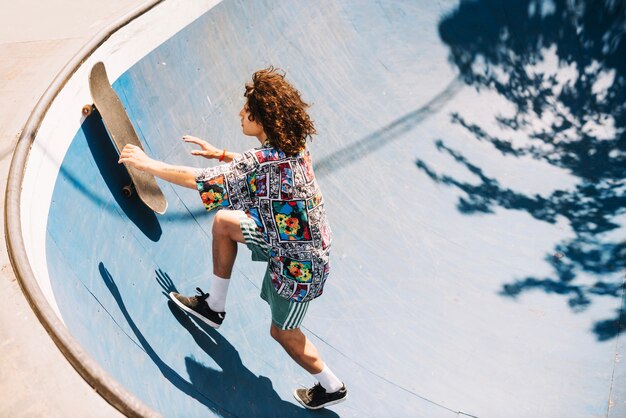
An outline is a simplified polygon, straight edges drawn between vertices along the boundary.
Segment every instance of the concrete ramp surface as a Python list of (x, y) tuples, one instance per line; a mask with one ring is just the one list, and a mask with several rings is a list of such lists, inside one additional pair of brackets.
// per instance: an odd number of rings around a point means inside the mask
[[(626, 212), (626, 3), (619, 1), (352, 1), (196, 1), (166, 0), (114, 33), (79, 66), (50, 105), (35, 138), (24, 173), (20, 198), (21, 229), (30, 267), (48, 303), (77, 344), (120, 386), (162, 416), (200, 416), (553, 417), (626, 416), (625, 320), (624, 283)], [(201, 167), (208, 162), (191, 155), (183, 134), (197, 135), (220, 147), (240, 152), (255, 146), (255, 139), (242, 136), (238, 114), (243, 102), (243, 86), (254, 71), (272, 64), (283, 69), (309, 103), (319, 134), (309, 146), (334, 235), (331, 274), (322, 297), (312, 303), (302, 328), (350, 390), (347, 402), (313, 414), (301, 408), (290, 394), (294, 388), (313, 385), (313, 379), (290, 360), (269, 334), (270, 310), (259, 295), (264, 265), (250, 261), (248, 250), (241, 246), (228, 298), (226, 322), (217, 332), (189, 318), (167, 300), (169, 290), (192, 294), (196, 286), (210, 287), (212, 215), (206, 213), (196, 192), (159, 182), (170, 205), (162, 217), (121, 192), (129, 180), (98, 112), (82, 118), (81, 107), (90, 101), (86, 74), (96, 61), (102, 61), (149, 155), (171, 163)]]

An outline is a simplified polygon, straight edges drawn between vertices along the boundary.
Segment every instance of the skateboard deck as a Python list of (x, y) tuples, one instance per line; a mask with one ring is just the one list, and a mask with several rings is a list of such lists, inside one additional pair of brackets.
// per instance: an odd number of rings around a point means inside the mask
[[(144, 149), (124, 107), (109, 81), (104, 64), (100, 61), (92, 67), (89, 77), (89, 86), (94, 105), (99, 112), (106, 127), (119, 153), (128, 144), (132, 144)], [(123, 191), (125, 195), (132, 194), (133, 187), (143, 203), (158, 214), (164, 214), (168, 205), (167, 201), (154, 176), (136, 169), (124, 163), (133, 184), (125, 187)], [(83, 115), (91, 112), (83, 110)]]

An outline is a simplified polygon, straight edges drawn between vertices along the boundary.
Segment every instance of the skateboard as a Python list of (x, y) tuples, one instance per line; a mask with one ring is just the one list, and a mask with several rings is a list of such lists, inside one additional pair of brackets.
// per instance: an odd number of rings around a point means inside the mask
[[(132, 144), (144, 149), (124, 107), (109, 81), (104, 64), (100, 61), (93, 66), (89, 75), (89, 86), (94, 105), (85, 105), (82, 110), (82, 114), (87, 118), (96, 107), (100, 114), (105, 126), (119, 153), (128, 144)], [(131, 184), (124, 187), (122, 193), (127, 197), (136, 192), (142, 202), (156, 213), (164, 214), (168, 205), (167, 201), (154, 176), (136, 169), (128, 165), (124, 164), (130, 176)]]

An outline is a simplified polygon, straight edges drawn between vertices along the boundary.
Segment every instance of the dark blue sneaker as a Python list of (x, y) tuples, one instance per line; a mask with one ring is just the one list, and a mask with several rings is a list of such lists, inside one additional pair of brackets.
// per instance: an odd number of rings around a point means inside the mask
[(198, 287), (196, 289), (199, 295), (195, 296), (187, 297), (174, 292), (169, 293), (170, 298), (182, 309), (188, 313), (196, 317), (214, 328), (219, 328), (225, 317), (225, 312), (216, 312), (211, 309), (206, 301), (210, 295), (204, 292)]

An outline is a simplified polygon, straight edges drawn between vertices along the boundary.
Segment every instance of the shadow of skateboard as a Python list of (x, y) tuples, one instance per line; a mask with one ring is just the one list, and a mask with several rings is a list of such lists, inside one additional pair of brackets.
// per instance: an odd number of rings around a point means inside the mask
[[(92, 98), (95, 106), (99, 112), (106, 127), (119, 153), (128, 144), (132, 144), (144, 149), (124, 107), (109, 81), (104, 64), (99, 62), (93, 66), (89, 75), (89, 85)], [(142, 202), (156, 213), (164, 214), (168, 205), (167, 201), (154, 176), (136, 169), (124, 163), (131, 179), (131, 184), (123, 188), (124, 195), (129, 196), (136, 192)], [(83, 108), (83, 115), (89, 116), (93, 108), (88, 105)]]

